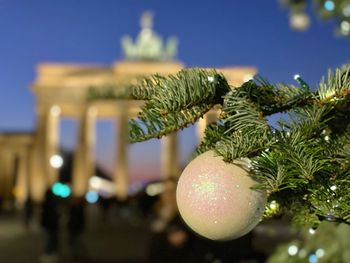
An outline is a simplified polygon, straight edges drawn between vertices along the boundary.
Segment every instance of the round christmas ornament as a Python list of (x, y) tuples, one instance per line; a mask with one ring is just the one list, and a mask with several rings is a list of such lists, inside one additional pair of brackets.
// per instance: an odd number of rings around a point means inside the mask
[(259, 222), (263, 214), (267, 198), (266, 191), (254, 190), (250, 188), (258, 183), (250, 177), (246, 162), (242, 161), (237, 161), (232, 164), (224, 162), (222, 157), (216, 155), (213, 151), (209, 151), (202, 154), (189, 163), (183, 172), (178, 183), (176, 197), (179, 210), (181, 215), (186, 223), (197, 233), (207, 238), (214, 240), (230, 240), (244, 235), (254, 228)]

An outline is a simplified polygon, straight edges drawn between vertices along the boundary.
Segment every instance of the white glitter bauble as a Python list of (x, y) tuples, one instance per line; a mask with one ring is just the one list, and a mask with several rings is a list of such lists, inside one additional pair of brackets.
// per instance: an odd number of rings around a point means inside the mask
[(218, 156), (211, 150), (202, 154), (189, 163), (183, 172), (178, 183), (176, 197), (179, 210), (182, 217), (187, 224), (197, 233), (207, 238), (214, 240), (230, 240), (244, 235), (253, 229), (259, 222), (263, 213), (267, 198), (266, 192), (262, 191), (252, 190), (251, 187), (257, 184), (248, 174), (247, 164), (242, 161), (238, 161), (233, 164), (225, 163), (222, 157)]

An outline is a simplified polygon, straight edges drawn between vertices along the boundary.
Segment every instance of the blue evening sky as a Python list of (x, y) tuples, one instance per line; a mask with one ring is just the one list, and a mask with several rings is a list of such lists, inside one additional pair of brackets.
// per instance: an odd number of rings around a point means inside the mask
[[(179, 0), (173, 1), (155, 0), (0, 0), (0, 131), (15, 130), (33, 130), (35, 126), (34, 98), (29, 88), (30, 84), (35, 78), (35, 66), (42, 62), (69, 62), (110, 64), (123, 58), (119, 42), (122, 36), (128, 34), (135, 37), (139, 29), (139, 16), (145, 10), (152, 10), (155, 15), (155, 30), (164, 37), (176, 35), (180, 41), (178, 58), (188, 66), (221, 66), (244, 65), (254, 66), (259, 69), (259, 73), (273, 82), (293, 83), (293, 75), (298, 72), (309, 84), (316, 84), (327, 69), (341, 65), (350, 61), (350, 39), (334, 37), (332, 22), (320, 22), (313, 15), (311, 28), (307, 32), (301, 33), (294, 32), (289, 28), (287, 12), (281, 9), (277, 0), (264, 1), (214, 0)], [(105, 121), (101, 121), (98, 126), (98, 156), (106, 166), (111, 165), (113, 157), (110, 157), (113, 125)], [(133, 146), (131, 164), (138, 163), (144, 165), (139, 159), (145, 152), (156, 151), (155, 158), (159, 157), (159, 143), (150, 142), (143, 145)], [(185, 159), (195, 145), (194, 130), (189, 129), (181, 139), (182, 151)], [(62, 125), (62, 144), (71, 144), (73, 139), (74, 122), (64, 121)], [(157, 162), (153, 160), (147, 164), (151, 166)]]

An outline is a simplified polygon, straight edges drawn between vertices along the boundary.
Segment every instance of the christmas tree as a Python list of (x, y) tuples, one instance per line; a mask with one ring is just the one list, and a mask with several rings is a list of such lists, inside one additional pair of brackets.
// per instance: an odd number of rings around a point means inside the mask
[(301, 238), (293, 241), (287, 244), (284, 244), (278, 247), (275, 253), (268, 259), (267, 263), (278, 263), (282, 262), (289, 263), (303, 263), (301, 262), (320, 263), (324, 262), (331, 263), (343, 263), (350, 261), (350, 253), (349, 249), (350, 245), (350, 227), (345, 224), (331, 224), (323, 222), (316, 230), (312, 229), (303, 229)]
[[(100, 92), (93, 88), (88, 95), (90, 99), (102, 98), (144, 100), (145, 104), (136, 119), (130, 119), (130, 142), (138, 142), (161, 137), (193, 124), (213, 107), (220, 108), (221, 112), (217, 121), (206, 128), (204, 138), (197, 150), (198, 157), (191, 162), (184, 172), (180, 179), (177, 197), (181, 214), (189, 225), (201, 234), (213, 239), (227, 239), (240, 236), (252, 229), (258, 222), (267, 196), (265, 216), (271, 216), (277, 213), (283, 213), (291, 216), (293, 222), (315, 228), (323, 221), (350, 224), (350, 218), (350, 71), (350, 66), (347, 65), (328, 73), (327, 77), (323, 78), (316, 89), (311, 89), (299, 75), (294, 76), (298, 86), (281, 84), (273, 85), (259, 76), (238, 87), (230, 87), (224, 76), (214, 70), (186, 69), (167, 77), (156, 75), (144, 79), (137, 83), (122, 90), (109, 87)], [(246, 221), (240, 228), (228, 235), (224, 233), (235, 227), (229, 214), (221, 211), (226, 211), (247, 214), (237, 221)], [(230, 205), (223, 205), (227, 198), (232, 201), (242, 199), (241, 203), (235, 203), (235, 207), (240, 207), (240, 211), (234, 211)], [(267, 120), (277, 114), (281, 117), (274, 126)], [(244, 191), (232, 190), (231, 184), (236, 184), (236, 188), (243, 187)], [(223, 234), (213, 233), (211, 229), (216, 229)], [(229, 173), (237, 173), (239, 176), (231, 175), (225, 179)], [(240, 175), (242, 180), (235, 182)], [(249, 182), (244, 178), (251, 178)]]

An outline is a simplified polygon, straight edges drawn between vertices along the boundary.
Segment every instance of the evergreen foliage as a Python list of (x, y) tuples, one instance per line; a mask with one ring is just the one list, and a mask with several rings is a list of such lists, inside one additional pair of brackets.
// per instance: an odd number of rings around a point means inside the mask
[(307, 262), (330, 263), (341, 263), (350, 262), (350, 238), (349, 240), (350, 232), (350, 228), (344, 224), (330, 224), (322, 223), (317, 230), (304, 229), (300, 232), (301, 236), (302, 237), (287, 244), (280, 245), (272, 256), (267, 261), (267, 263), (302, 263)]
[[(241, 158), (249, 158), (251, 162), (251, 175), (261, 182), (259, 186), (268, 192), (270, 201), (277, 200), (282, 209), (278, 211), (291, 214), (295, 221), (313, 226), (318, 225), (320, 221), (342, 222), (350, 224), (350, 72), (350, 66), (345, 66), (327, 74), (314, 91), (297, 75), (298, 86), (281, 84), (273, 85), (259, 77), (245, 83), (239, 87), (230, 87), (223, 75), (213, 70), (191, 69), (184, 69), (177, 74), (166, 77), (155, 75), (125, 89), (121, 92), (113, 92), (113, 88), (106, 92), (97, 94), (93, 89), (90, 93), (90, 99), (107, 98), (113, 99), (122, 98), (146, 100), (142, 110), (136, 119), (130, 120), (130, 141), (136, 142), (160, 137), (193, 124), (214, 106), (220, 106), (221, 114), (217, 122), (207, 127), (204, 138), (198, 148), (197, 153), (213, 150), (228, 162)], [(275, 113), (282, 116), (276, 125), (271, 125), (267, 120)]]

